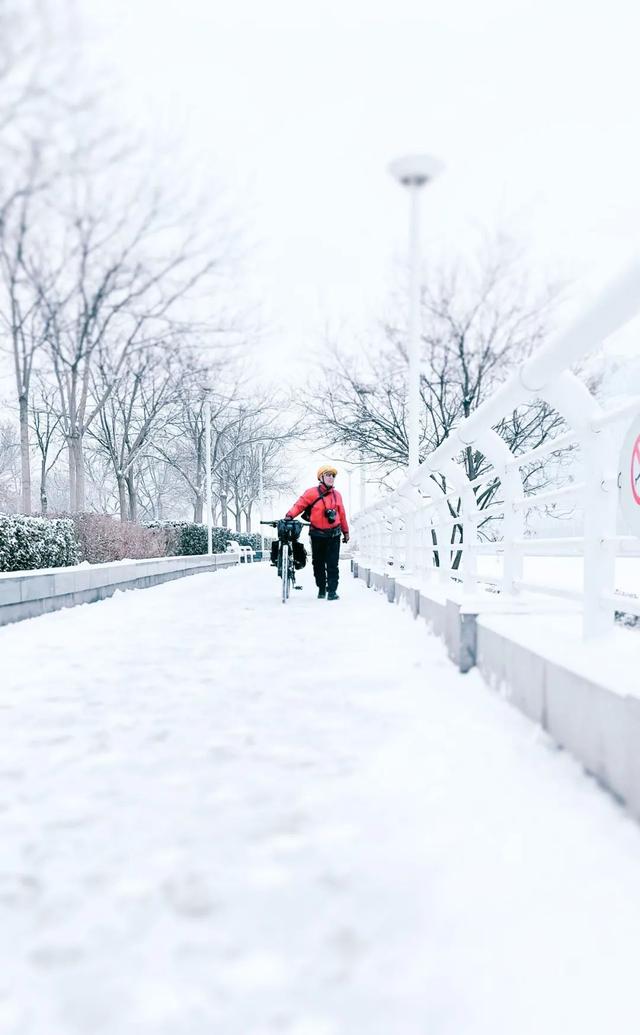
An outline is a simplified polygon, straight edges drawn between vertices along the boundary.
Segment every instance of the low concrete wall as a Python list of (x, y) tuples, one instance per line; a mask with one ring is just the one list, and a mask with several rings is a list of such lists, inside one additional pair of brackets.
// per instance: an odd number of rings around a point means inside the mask
[(419, 615), (426, 623), (432, 633), (442, 639), (445, 639), (446, 633), (446, 603), (443, 604), (441, 601), (421, 592), (419, 603)]
[[(453, 598), (435, 584), (433, 589), (419, 592), (387, 576), (387, 586), (394, 581), (394, 596), (387, 592), (387, 599), (407, 602), (413, 613), (423, 619), (432, 632), (445, 641), (450, 658), (463, 673), (476, 666), (487, 684), (548, 732), (557, 744), (571, 753), (598, 782), (626, 806), (636, 819), (640, 819), (640, 699), (629, 693), (618, 693), (521, 643), (493, 627), (489, 615), (500, 610), (499, 602), (488, 603), (483, 621), (483, 603)], [(359, 564), (354, 566), (354, 574), (370, 585), (377, 585), (382, 576)]]
[(212, 571), (239, 564), (238, 554), (217, 554), (147, 559), (97, 565), (44, 569), (26, 572), (0, 574), (0, 626), (63, 608), (107, 598), (117, 590), (142, 588), (205, 571)]
[(420, 592), (417, 588), (404, 585), (395, 578), (395, 586), (394, 599), (396, 603), (404, 603), (408, 610), (409, 610), (415, 618), (419, 614)]
[(385, 576), (374, 571), (370, 570), (368, 587), (381, 591), (385, 591), (386, 587), (385, 582)]
[(640, 700), (633, 696), (611, 690), (516, 642), (494, 629), (486, 627), (480, 618), (477, 623), (477, 667), (487, 683), (547, 731), (556, 743), (570, 752), (598, 782), (625, 804), (636, 818), (640, 820)]

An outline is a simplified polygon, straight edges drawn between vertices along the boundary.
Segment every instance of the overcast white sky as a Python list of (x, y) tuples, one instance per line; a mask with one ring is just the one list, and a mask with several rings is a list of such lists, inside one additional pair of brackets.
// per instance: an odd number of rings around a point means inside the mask
[(120, 88), (110, 100), (124, 124), (139, 125), (160, 151), (170, 152), (186, 188), (223, 187), (250, 242), (251, 289), (259, 297), (270, 326), (269, 355), (293, 357), (300, 368), (309, 346), (318, 345), (326, 323), (359, 331), (381, 313), (406, 243), (407, 199), (386, 171), (389, 160), (408, 151), (429, 151), (443, 160), (447, 171), (424, 192), (422, 237), (427, 259), (464, 254), (479, 226), (510, 228), (529, 243), (535, 274), (575, 278), (574, 304), (579, 304), (636, 249), (640, 227), (640, 73), (637, 5), (629, 0), (590, 4), (584, 0), (460, 0), (446, 4), (403, 0), (308, 4), (300, 0), (238, 0), (232, 5), (205, 0), (82, 0), (82, 17), (87, 27), (87, 52), (112, 70)]
[[(529, 246), (533, 277), (570, 280), (574, 285), (565, 318), (640, 249), (640, 15), (635, 0), (484, 0), (453, 0), (436, 4), (426, 0), (327, 0), (321, 5), (286, 0), (68, 0), (76, 6), (69, 33), (81, 38), (83, 74), (108, 87), (105, 107), (127, 132), (141, 133), (166, 176), (170, 169), (179, 193), (223, 195), (223, 204), (243, 230), (246, 258), (240, 291), (248, 290), (269, 330), (259, 347), (264, 370), (281, 369), (283, 359), (295, 382), (306, 376), (310, 354), (321, 347), (327, 326), (355, 341), (384, 311), (407, 247), (407, 197), (387, 173), (388, 161), (406, 152), (430, 152), (445, 162), (445, 173), (424, 191), (421, 234), (426, 264), (466, 255), (481, 229), (508, 229)], [(624, 339), (624, 350), (638, 353), (634, 329)]]

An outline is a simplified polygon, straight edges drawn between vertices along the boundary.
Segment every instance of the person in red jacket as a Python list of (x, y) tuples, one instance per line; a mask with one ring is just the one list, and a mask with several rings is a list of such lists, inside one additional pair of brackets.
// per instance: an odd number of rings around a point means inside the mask
[(338, 600), (337, 588), (339, 577), (338, 567), (341, 537), (344, 543), (349, 542), (349, 528), (341, 494), (333, 487), (338, 469), (329, 465), (322, 465), (317, 472), (318, 486), (307, 489), (286, 514), (286, 518), (295, 518), (304, 511), (309, 518), (313, 568), (319, 599)]

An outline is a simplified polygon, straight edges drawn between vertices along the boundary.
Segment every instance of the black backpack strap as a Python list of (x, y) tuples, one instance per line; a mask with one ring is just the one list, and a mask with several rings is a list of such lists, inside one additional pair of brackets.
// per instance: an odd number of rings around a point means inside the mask
[[(328, 495), (331, 490), (327, 489), (323, 494), (318, 486), (318, 495), (317, 499), (307, 506), (303, 512), (302, 516), (305, 517), (306, 515), (306, 520), (310, 521), (311, 515), (312, 510), (318, 502)], [(327, 509), (325, 504), (325, 510)]]

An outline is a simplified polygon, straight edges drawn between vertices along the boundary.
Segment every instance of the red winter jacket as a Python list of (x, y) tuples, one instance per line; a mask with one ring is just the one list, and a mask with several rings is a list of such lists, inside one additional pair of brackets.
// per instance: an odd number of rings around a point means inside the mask
[[(332, 488), (327, 491), (323, 485), (313, 487), (306, 490), (286, 514), (286, 518), (295, 518), (307, 507), (313, 504), (310, 520), (312, 528), (316, 528), (323, 531), (340, 529), (343, 535), (349, 535), (349, 528), (341, 495), (338, 491)], [(324, 509), (335, 509), (338, 517), (334, 523), (328, 521)], [(319, 490), (322, 491), (322, 500), (319, 496)]]

